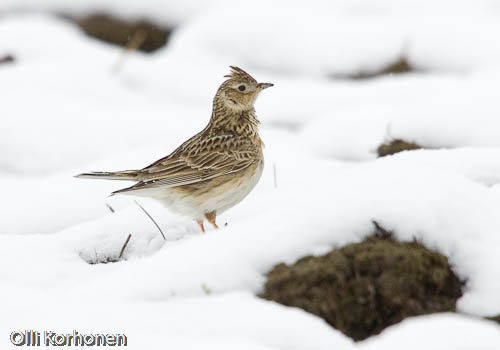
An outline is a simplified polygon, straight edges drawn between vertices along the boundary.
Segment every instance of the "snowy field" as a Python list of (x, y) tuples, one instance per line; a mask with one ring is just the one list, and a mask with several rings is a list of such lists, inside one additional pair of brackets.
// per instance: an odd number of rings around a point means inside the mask
[[(28, 329), (127, 334), (131, 349), (199, 349), (499, 349), (500, 326), (479, 317), (500, 315), (500, 3), (496, 1), (310, 1), (251, 1), (121, 1), (5, 0), (0, 3), (0, 57), (11, 54), (16, 62), (0, 64), (0, 180), (3, 184), (0, 217), (0, 349), (11, 349), (10, 331)], [(304, 255), (326, 253), (330, 248), (361, 241), (372, 233), (372, 219), (394, 232), (398, 241), (420, 240), (428, 247), (447, 255), (457, 275), (468, 283), (457, 304), (458, 314), (438, 314), (407, 319), (358, 344), (313, 315), (255, 297), (265, 282), (265, 274), (278, 262), (292, 263)], [(238, 65), (260, 80), (276, 84), (261, 94), (256, 106), (264, 142), (266, 166), (260, 182), (246, 200), (217, 219), (223, 228), (202, 234), (194, 220), (174, 215), (154, 201), (138, 199), (164, 230), (166, 242), (131, 197), (107, 197), (109, 193), (124, 186), (123, 182), (79, 180), (71, 176), (84, 171), (141, 168), (162, 157), (206, 125), (211, 114), (211, 100), (230, 65)], [(131, 19), (146, 17), (157, 23), (177, 26), (167, 46), (153, 54), (131, 53), (119, 72), (112, 72), (122, 49), (85, 36), (77, 26), (48, 12), (75, 14), (105, 11)], [(415, 142), (427, 149), (377, 159), (376, 147), (393, 137)], [(363, 80), (337, 78), (380, 70), (405, 56), (415, 71)], [(110, 264), (87, 264), (118, 255), (128, 235), (132, 235), (121, 262)]]

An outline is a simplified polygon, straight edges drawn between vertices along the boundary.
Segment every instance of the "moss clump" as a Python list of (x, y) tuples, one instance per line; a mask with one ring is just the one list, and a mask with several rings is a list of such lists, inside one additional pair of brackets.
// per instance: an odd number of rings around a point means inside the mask
[(331, 76), (335, 79), (340, 79), (359, 80), (370, 79), (382, 76), (397, 74), (400, 74), (418, 71), (408, 60), (404, 54), (392, 62), (378, 70), (372, 71), (362, 71), (352, 74), (338, 74)]
[(0, 64), (7, 63), (11, 63), (15, 61), (14, 57), (11, 55), (3, 55), (5, 56), (0, 56)]
[(122, 46), (126, 46), (136, 33), (143, 33), (144, 38), (137, 49), (148, 52), (151, 52), (160, 48), (166, 44), (170, 31), (169, 29), (159, 27), (147, 21), (143, 21), (131, 22), (119, 19), (103, 14), (95, 14), (82, 18), (76, 19), (76, 23), (80, 26), (87, 35), (94, 37), (107, 42)]
[(395, 139), (380, 145), (377, 149), (377, 153), (379, 157), (390, 155), (400, 152), (410, 150), (415, 150), (422, 149), (422, 147), (415, 143), (406, 141), (399, 139)]
[(412, 72), (418, 70), (413, 67), (405, 56), (400, 56), (399, 59), (383, 68), (379, 73), (379, 75), (384, 75), (399, 74)]
[(500, 324), (500, 315), (495, 316), (491, 317), (486, 317), (486, 319), (493, 321), (494, 321)]
[(379, 333), (385, 328), (402, 320), (407, 317), (438, 312), (455, 311), (456, 300), (461, 296), (463, 284), (451, 270), (446, 257), (437, 252), (429, 250), (419, 243), (401, 243), (396, 241), (386, 232), (379, 232), (361, 243), (351, 244), (320, 257), (306, 256), (290, 266), (279, 264), (268, 274), (264, 291), (260, 296), (266, 299), (275, 301), (285, 305), (299, 307), (321, 317), (334, 327), (355, 340), (361, 340)]

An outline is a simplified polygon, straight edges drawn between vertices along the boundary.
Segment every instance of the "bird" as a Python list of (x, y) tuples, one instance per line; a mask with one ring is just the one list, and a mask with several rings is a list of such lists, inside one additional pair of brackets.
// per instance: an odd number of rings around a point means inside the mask
[(173, 212), (194, 219), (200, 227), (201, 231), (205, 232), (204, 222), (205, 218), (217, 230), (216, 217), (237, 204), (245, 198), (257, 184), (262, 174), (264, 166), (263, 148), (264, 144), (259, 135), (259, 122), (253, 105), (262, 90), (275, 85), (271, 83), (260, 83), (244, 70), (235, 66), (230, 66), (230, 74), (224, 76), (225, 80), (218, 89), (213, 100), (212, 114), (208, 123), (204, 129), (183, 143), (170, 154), (139, 170), (129, 170), (105, 172), (101, 171), (82, 173), (74, 177), (83, 178), (136, 181), (135, 185), (112, 192), (111, 196), (119, 194), (131, 195), (156, 199)]

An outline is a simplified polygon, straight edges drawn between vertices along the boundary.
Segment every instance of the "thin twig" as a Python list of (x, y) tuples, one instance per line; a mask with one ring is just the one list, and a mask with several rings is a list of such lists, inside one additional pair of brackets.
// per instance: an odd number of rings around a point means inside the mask
[(156, 226), (160, 232), (166, 242), (166, 238), (160, 227), (150, 214), (135, 200), (134, 201), (144, 212), (152, 221)]
[(277, 178), (276, 163), (273, 163), (273, 168), (274, 184), (274, 188), (277, 188)]
[(107, 203), (105, 203), (105, 204), (111, 212), (111, 213), (115, 213), (115, 210)]
[(115, 63), (112, 69), (112, 73), (118, 73), (123, 66), (126, 59), (130, 53), (136, 51), (144, 42), (147, 38), (148, 34), (144, 28), (138, 28), (130, 38), (130, 39), (125, 46), (117, 61)]
[(131, 234), (129, 234), (121, 250), (119, 255), (119, 259), (122, 259), (123, 255), (124, 252), (126, 247), (130, 240), (131, 236)]

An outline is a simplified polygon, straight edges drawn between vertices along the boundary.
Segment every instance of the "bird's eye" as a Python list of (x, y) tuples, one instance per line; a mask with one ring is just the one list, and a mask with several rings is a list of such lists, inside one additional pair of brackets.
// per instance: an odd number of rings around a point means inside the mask
[(246, 87), (243, 85), (241, 85), (238, 87), (239, 91), (243, 91), (241, 92), (245, 91)]

